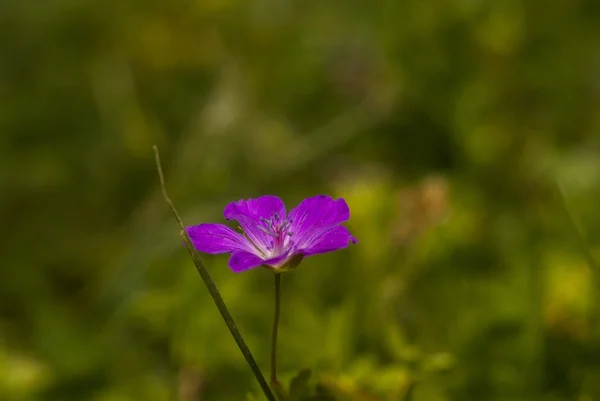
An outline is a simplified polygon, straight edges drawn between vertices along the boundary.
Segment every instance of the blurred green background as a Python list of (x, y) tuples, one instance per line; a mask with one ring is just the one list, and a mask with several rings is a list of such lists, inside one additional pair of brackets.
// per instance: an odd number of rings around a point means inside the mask
[[(161, 148), (169, 190), (186, 223), (222, 222), (222, 208), (230, 201), (270, 193), (280, 195), (290, 208), (306, 197), (321, 193), (346, 198), (352, 213), (348, 226), (360, 242), (350, 249), (305, 260), (298, 270), (284, 277), (280, 348), (280, 375), (285, 384), (303, 367), (313, 370), (313, 384), (341, 400), (600, 400), (600, 330), (598, 298), (600, 247), (600, 6), (596, 0), (275, 1), (205, 0), (5, 0), (0, 3), (0, 261), (0, 399), (10, 401), (245, 400), (250, 393), (261, 399), (256, 383), (180, 242), (177, 225), (160, 196), (151, 145)], [(204, 259), (261, 367), (267, 373), (273, 290), (271, 273), (260, 269), (237, 275), (228, 270), (226, 255)]]

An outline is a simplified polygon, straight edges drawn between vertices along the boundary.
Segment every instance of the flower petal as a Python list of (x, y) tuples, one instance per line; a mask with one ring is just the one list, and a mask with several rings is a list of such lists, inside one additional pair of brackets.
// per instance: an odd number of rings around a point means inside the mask
[(347, 228), (342, 226), (337, 226), (330, 229), (313, 238), (310, 242), (307, 243), (305, 248), (297, 250), (307, 256), (330, 252), (347, 247), (350, 242), (357, 243), (357, 239), (351, 235)]
[(322, 195), (317, 196), (305, 199), (295, 208), (291, 211), (289, 217), (292, 221), (291, 226), (291, 230), (294, 235), (294, 243), (297, 248), (306, 248), (308, 244), (313, 238), (335, 226), (348, 220), (350, 215), (348, 206), (343, 198), (335, 200), (328, 196)]
[(269, 219), (275, 214), (279, 215), (282, 220), (286, 215), (286, 209), (282, 200), (275, 196), (267, 195), (254, 199), (242, 200), (228, 204), (225, 208), (224, 213), (224, 217), (229, 220), (237, 220), (248, 237), (264, 255), (268, 252), (267, 248), (273, 239), (258, 228), (263, 225), (261, 219)]
[(193, 245), (198, 251), (210, 254), (217, 254), (238, 251), (257, 252), (247, 239), (229, 227), (221, 224), (201, 224), (199, 225), (186, 227), (186, 231)]
[(253, 253), (242, 251), (238, 251), (233, 253), (229, 261), (229, 266), (235, 273), (241, 272), (264, 265), (272, 267), (276, 267), (287, 261), (288, 257), (288, 253), (269, 259), (265, 260)]
[(271, 267), (278, 267), (288, 261), (290, 254), (290, 250), (289, 250), (283, 254), (264, 261), (264, 264)]
[(237, 273), (261, 266), (264, 262), (264, 260), (255, 254), (250, 252), (242, 251), (235, 251), (231, 256), (228, 263), (231, 270)]

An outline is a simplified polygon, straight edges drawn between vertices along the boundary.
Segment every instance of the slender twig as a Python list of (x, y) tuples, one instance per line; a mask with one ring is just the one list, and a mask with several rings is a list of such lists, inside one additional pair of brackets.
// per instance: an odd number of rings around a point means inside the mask
[(246, 360), (268, 401), (277, 401), (243, 338), (221, 296), (204, 263), (200, 255), (193, 246), (181, 218), (169, 197), (167, 192), (158, 149), (156, 146), (153, 146), (155, 157), (156, 166), (158, 171), (163, 197), (168, 204), (180, 227), (180, 234), (196, 268), (203, 280), (212, 298), (238, 346)]
[(274, 292), (275, 296), (274, 300), (275, 304), (271, 346), (271, 386), (279, 400), (285, 400), (287, 397), (284, 389), (277, 379), (277, 369), (276, 365), (277, 359), (277, 343), (279, 320), (280, 314), (281, 292), (281, 273), (274, 273), (275, 286), (275, 290)]
[(600, 272), (600, 267), (591, 253), (588, 239), (577, 223), (576, 219), (569, 206), (562, 187), (557, 179), (555, 183), (555, 187), (559, 197), (559, 199), (564, 210), (580, 249), (584, 256), (590, 268), (596, 272)]
[(271, 353), (271, 382), (272, 386), (276, 386), (277, 384), (276, 357), (278, 328), (280, 312), (280, 290), (281, 274), (276, 273), (274, 274), (275, 280), (275, 302), (274, 319), (272, 332)]

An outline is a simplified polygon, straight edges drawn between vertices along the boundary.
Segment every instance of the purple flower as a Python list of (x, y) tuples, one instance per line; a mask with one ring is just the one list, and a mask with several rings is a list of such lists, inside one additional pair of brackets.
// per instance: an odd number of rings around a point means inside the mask
[(210, 254), (232, 253), (228, 265), (236, 273), (260, 266), (264, 266), (279, 271), (294, 268), (304, 257), (333, 251), (347, 247), (350, 242), (356, 243), (357, 239), (349, 233), (348, 229), (340, 225), (349, 219), (349, 209), (343, 198), (335, 200), (328, 196), (320, 195), (305, 199), (287, 215), (284, 203), (276, 196), (266, 195), (256, 199), (242, 200), (228, 204), (224, 211), (224, 217), (228, 220), (237, 220), (243, 231), (243, 235), (223, 224), (203, 224), (187, 227), (186, 230), (194, 246), (198, 251)]

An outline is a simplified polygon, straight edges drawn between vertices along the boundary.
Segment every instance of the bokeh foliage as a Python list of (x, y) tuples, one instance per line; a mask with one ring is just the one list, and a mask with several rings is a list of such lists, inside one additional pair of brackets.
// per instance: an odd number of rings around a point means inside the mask
[[(317, 1), (161, 0), (5, 0), (0, 3), (0, 216), (4, 233), (0, 245), (0, 398), (4, 400), (182, 401), (260, 399), (257, 387), (180, 243), (177, 227), (159, 194), (150, 145), (157, 143), (163, 152), (170, 192), (188, 224), (219, 220), (226, 202), (267, 193), (279, 194), (290, 206), (317, 192), (346, 197), (353, 213), (348, 226), (361, 242), (347, 250), (306, 260), (297, 271), (284, 277), (280, 353), (281, 379), (287, 384), (303, 368), (311, 369), (311, 388), (350, 400), (600, 400), (600, 335), (598, 298), (600, 247), (600, 3), (594, 0)], [(272, 276), (261, 269), (237, 276), (228, 270), (225, 257), (206, 257), (207, 264), (260, 365), (267, 370), (272, 304)]]

